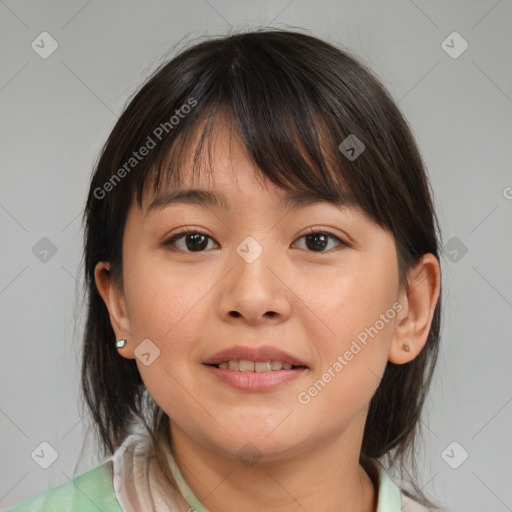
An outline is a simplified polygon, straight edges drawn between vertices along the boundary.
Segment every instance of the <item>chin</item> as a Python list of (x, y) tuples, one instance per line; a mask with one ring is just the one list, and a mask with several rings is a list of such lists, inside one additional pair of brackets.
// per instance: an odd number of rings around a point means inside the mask
[(260, 463), (278, 461), (296, 455), (305, 449), (305, 445), (312, 440), (312, 436), (308, 434), (303, 428), (299, 429), (300, 433), (296, 431), (296, 436), (292, 435), (289, 428), (284, 428), (284, 425), (274, 425), (268, 430), (255, 425), (252, 428), (247, 425), (225, 425), (226, 429), (234, 435), (232, 437), (228, 435), (224, 436), (222, 440), (218, 440), (218, 444), (211, 447), (215, 450), (223, 452), (230, 458), (234, 458), (248, 464), (256, 461)]

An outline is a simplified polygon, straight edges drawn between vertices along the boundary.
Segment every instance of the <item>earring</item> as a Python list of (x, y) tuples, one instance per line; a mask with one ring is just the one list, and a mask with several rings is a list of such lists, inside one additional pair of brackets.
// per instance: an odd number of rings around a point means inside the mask
[(406, 342), (403, 346), (403, 350), (407, 352), (411, 351), (410, 350), (410, 348), (408, 344)]
[(122, 339), (116, 342), (116, 348), (119, 349), (123, 348), (126, 344), (127, 340), (126, 339)]

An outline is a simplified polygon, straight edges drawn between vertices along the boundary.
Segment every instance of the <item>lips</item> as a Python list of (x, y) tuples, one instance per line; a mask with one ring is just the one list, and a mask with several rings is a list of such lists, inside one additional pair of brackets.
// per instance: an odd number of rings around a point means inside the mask
[(255, 362), (278, 361), (297, 367), (308, 367), (305, 363), (296, 357), (278, 348), (270, 346), (251, 347), (241, 346), (234, 346), (220, 351), (216, 353), (202, 363), (206, 365), (217, 365), (221, 363), (227, 363), (230, 361), (238, 361), (242, 360)]
[(216, 353), (203, 362), (207, 370), (214, 378), (238, 392), (257, 393), (276, 392), (281, 389), (289, 389), (288, 386), (292, 386), (293, 382), (304, 378), (309, 371), (308, 366), (300, 359), (280, 349), (270, 346), (249, 347), (239, 346), (234, 346)]

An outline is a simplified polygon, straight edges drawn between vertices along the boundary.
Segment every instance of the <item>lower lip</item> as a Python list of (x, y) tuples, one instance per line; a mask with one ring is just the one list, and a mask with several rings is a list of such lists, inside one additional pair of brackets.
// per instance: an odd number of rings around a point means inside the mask
[(206, 365), (207, 369), (224, 382), (239, 390), (248, 391), (259, 392), (272, 390), (276, 388), (280, 385), (294, 380), (300, 377), (305, 372), (306, 368), (291, 370), (278, 370), (263, 372), (247, 372), (225, 369), (221, 369), (214, 366)]

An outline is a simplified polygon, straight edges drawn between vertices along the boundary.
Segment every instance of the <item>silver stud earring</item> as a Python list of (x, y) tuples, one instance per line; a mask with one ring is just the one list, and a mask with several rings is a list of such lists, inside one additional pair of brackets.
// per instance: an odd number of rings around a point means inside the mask
[(116, 342), (116, 348), (119, 349), (123, 348), (126, 344), (127, 340), (126, 339), (122, 339)]
[(403, 350), (407, 352), (411, 351), (410, 350), (410, 348), (408, 344), (406, 342), (403, 346)]

